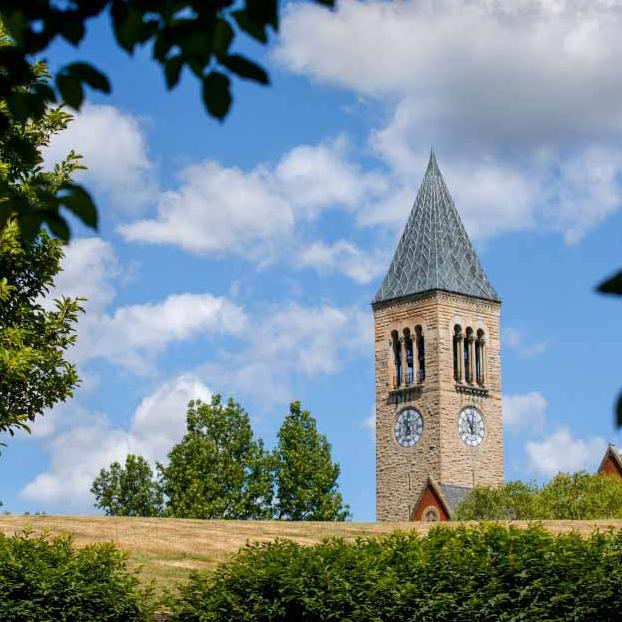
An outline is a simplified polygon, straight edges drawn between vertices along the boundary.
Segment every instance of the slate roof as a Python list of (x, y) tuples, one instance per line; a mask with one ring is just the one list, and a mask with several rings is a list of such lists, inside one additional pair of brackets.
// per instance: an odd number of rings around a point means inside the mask
[(453, 516), (458, 505), (468, 495), (472, 488), (445, 484), (440, 483), (440, 489), (449, 511), (450, 516)]
[(485, 274), (467, 234), (439, 168), (435, 155), (432, 150), (425, 175), (386, 277), (374, 300), (375, 303), (434, 290), (442, 290), (494, 301), (501, 300)]

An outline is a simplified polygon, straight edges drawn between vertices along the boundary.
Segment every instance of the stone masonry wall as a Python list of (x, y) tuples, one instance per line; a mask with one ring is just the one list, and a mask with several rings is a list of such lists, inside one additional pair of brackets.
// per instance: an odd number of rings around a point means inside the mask
[[(407, 521), (429, 475), (439, 482), (469, 487), (475, 483), (499, 485), (503, 482), (503, 448), (501, 406), (499, 320), (499, 304), (441, 292), (432, 293), (391, 304), (378, 305), (374, 308), (376, 392), (376, 513), (378, 521)], [(453, 376), (453, 326), (457, 323), (477, 329), (482, 328), (486, 335), (488, 364), (486, 384), (488, 393), (485, 397), (458, 391)], [(393, 356), (391, 348), (391, 332), (396, 329), (401, 335), (404, 328), (413, 329), (421, 324), (425, 338), (426, 378), (422, 384), (409, 390), (393, 390)], [(458, 436), (458, 417), (461, 407), (475, 405), (485, 417), (486, 435), (479, 448), (467, 447)], [(414, 447), (406, 449), (399, 446), (394, 437), (395, 418), (406, 407), (414, 407), (421, 413), (424, 423), (422, 436)]]

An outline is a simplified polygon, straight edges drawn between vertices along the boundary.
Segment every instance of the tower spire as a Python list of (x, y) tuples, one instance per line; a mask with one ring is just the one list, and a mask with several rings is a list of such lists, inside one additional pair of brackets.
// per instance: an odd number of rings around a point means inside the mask
[(499, 297), (485, 274), (458, 213), (438, 165), (433, 147), (423, 180), (386, 277), (374, 300), (375, 303), (434, 290), (441, 290), (499, 302)]

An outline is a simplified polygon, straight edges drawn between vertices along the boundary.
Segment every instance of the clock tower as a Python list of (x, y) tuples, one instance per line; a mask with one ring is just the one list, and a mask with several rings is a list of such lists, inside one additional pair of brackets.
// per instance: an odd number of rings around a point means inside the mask
[(424, 178), (387, 274), (372, 304), (375, 330), (376, 424), (376, 514), (379, 521), (444, 520), (450, 518), (458, 503), (474, 485), (498, 486), (503, 483), (503, 437), (500, 350), (500, 299), (485, 274), (466, 232), (432, 151)]

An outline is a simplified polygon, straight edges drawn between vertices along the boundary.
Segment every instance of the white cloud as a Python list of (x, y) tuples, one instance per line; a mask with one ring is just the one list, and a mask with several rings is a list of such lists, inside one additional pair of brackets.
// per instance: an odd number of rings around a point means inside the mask
[(66, 130), (54, 136), (45, 154), (46, 164), (51, 165), (64, 159), (72, 149), (83, 156), (83, 164), (87, 166), (87, 170), (79, 172), (74, 176), (77, 181), (83, 181), (100, 196), (108, 198), (111, 208), (123, 212), (135, 212), (142, 209), (156, 197), (157, 189), (154, 178), (154, 166), (149, 157), (143, 128), (135, 116), (125, 113), (111, 105), (97, 105), (86, 103)]
[(342, 0), (332, 13), (314, 4), (293, 4), (287, 8), (276, 57), (291, 70), (368, 95), (377, 96), (413, 97), (411, 108), (418, 126), (430, 132), (420, 137), (427, 143), (430, 135), (467, 143), (489, 142), (512, 145), (571, 138), (596, 132), (603, 136), (620, 129), (622, 118), (615, 94), (622, 90), (622, 76), (616, 69), (622, 50), (619, 34), (622, 18), (617, 4), (607, 1), (578, 0), (561, 2), (500, 0), (493, 1), (440, 0), (436, 2), (360, 2)]
[(512, 431), (525, 430), (533, 433), (543, 430), (548, 403), (544, 396), (538, 391), (533, 391), (526, 394), (508, 395), (503, 395), (503, 416), (506, 429)]
[(116, 255), (111, 244), (100, 238), (91, 238), (73, 239), (68, 246), (64, 247), (65, 256), (62, 262), (62, 271), (55, 279), (55, 285), (46, 298), (48, 303), (53, 299), (61, 296), (86, 298), (85, 309), (90, 313), (99, 312), (112, 302), (116, 293), (112, 282), (120, 273), (120, 269)]
[(402, 226), (414, 195), (413, 177), (425, 168), (424, 155), (431, 145), (437, 146), (442, 168), (472, 237), (485, 238), (511, 231), (543, 228), (560, 232), (569, 244), (577, 241), (622, 205), (622, 115), (616, 96), (622, 89), (622, 74), (616, 69), (622, 54), (622, 15), (617, 4), (608, 1), (488, 0), (440, 0), (434, 3), (410, 1), (395, 3), (341, 1), (332, 13), (314, 4), (293, 4), (287, 7), (276, 57), (290, 70), (376, 98), (395, 108), (387, 124), (371, 133), (370, 146), (391, 167), (390, 191), (363, 208), (359, 223)]
[(372, 439), (375, 441), (376, 429), (376, 413), (374, 408), (371, 414), (363, 421), (363, 425), (368, 431)]
[(262, 320), (251, 322), (255, 329), (248, 333), (248, 347), (221, 362), (205, 365), (202, 372), (211, 385), (223, 387), (271, 401), (287, 401), (290, 397), (292, 382), (298, 379), (336, 373), (348, 359), (357, 354), (369, 351), (372, 343), (371, 319), (368, 312), (355, 308), (339, 308), (330, 306), (306, 307), (296, 304), (291, 304), (285, 308), (269, 310)]
[(138, 221), (121, 227), (121, 231), (125, 238), (132, 241), (174, 244), (196, 254), (226, 251), (258, 259), (267, 252), (271, 254), (274, 240), (286, 237), (293, 230), (294, 216), (291, 207), (275, 190), (269, 173), (261, 167), (247, 173), (236, 168), (225, 168), (215, 162), (206, 162), (187, 167), (179, 175), (181, 184), (177, 190), (163, 193), (159, 199), (156, 218)]
[(525, 331), (521, 329), (513, 327), (508, 327), (503, 330), (503, 345), (518, 352), (521, 357), (527, 358), (541, 354), (546, 350), (549, 344), (548, 340), (531, 341)]
[(326, 209), (337, 207), (355, 211), (385, 190), (386, 180), (382, 175), (365, 172), (347, 159), (347, 144), (343, 138), (314, 145), (300, 145), (284, 155), (275, 167), (260, 165), (249, 171), (224, 167), (214, 161), (193, 165), (181, 171), (179, 188), (161, 194), (157, 208), (157, 216), (123, 225), (120, 230), (126, 240), (160, 244), (173, 244), (195, 254), (232, 253), (263, 263), (287, 256), (296, 249), (292, 239), (304, 222)]
[(343, 137), (333, 141), (316, 145), (301, 145), (293, 149), (282, 158), (275, 170), (276, 180), (295, 211), (302, 211), (312, 215), (322, 209), (337, 206), (353, 209), (360, 209), (361, 205), (369, 202), (377, 195), (386, 191), (387, 181), (385, 177), (379, 174), (363, 172), (361, 168), (347, 159), (348, 144)]
[(526, 451), (528, 460), (527, 469), (536, 474), (550, 477), (560, 472), (572, 472), (580, 470), (593, 470), (601, 458), (607, 445), (606, 441), (599, 437), (593, 437), (586, 439), (577, 439), (573, 437), (568, 427), (562, 426), (554, 433), (540, 442), (531, 441), (526, 444)]
[(66, 248), (63, 269), (45, 302), (49, 306), (53, 298), (63, 295), (73, 297), (86, 297), (85, 314), (79, 316), (78, 339), (69, 356), (80, 368), (81, 376), (88, 375), (85, 363), (94, 359), (103, 358), (141, 375), (153, 372), (156, 359), (170, 344), (205, 335), (237, 335), (247, 327), (247, 318), (243, 309), (225, 297), (219, 297), (204, 293), (187, 293), (173, 294), (157, 302), (122, 306), (110, 311), (117, 293), (113, 283), (122, 271), (112, 245), (99, 238), (76, 239)]
[(362, 284), (366, 284), (383, 274), (388, 264), (388, 257), (381, 253), (366, 253), (355, 245), (345, 240), (341, 240), (329, 245), (322, 242), (316, 242), (302, 249), (296, 259), (301, 267), (312, 267), (330, 273), (339, 272)]
[(185, 430), (185, 414), (188, 401), (192, 399), (210, 400), (211, 392), (203, 383), (192, 375), (183, 375), (163, 385), (143, 400), (136, 410), (129, 428), (116, 428), (104, 414), (88, 412), (75, 401), (66, 407), (66, 417), (59, 423), (61, 428), (47, 444), (50, 454), (50, 464), (47, 470), (37, 475), (21, 492), (21, 497), (33, 503), (82, 511), (92, 510), (93, 499), (89, 491), (92, 482), (101, 468), (107, 467), (115, 460), (123, 462), (127, 453), (138, 453), (153, 463), (157, 460), (163, 460), (173, 444), (180, 440)]
[(126, 306), (118, 308), (112, 313), (88, 317), (88, 327), (85, 321), (76, 350), (76, 358), (81, 361), (97, 358), (104, 358), (140, 374), (150, 373), (155, 359), (169, 344), (205, 334), (220, 335), (226, 334), (237, 335), (247, 326), (247, 318), (242, 308), (223, 297), (216, 297), (209, 294), (186, 294), (172, 295), (157, 303)]

